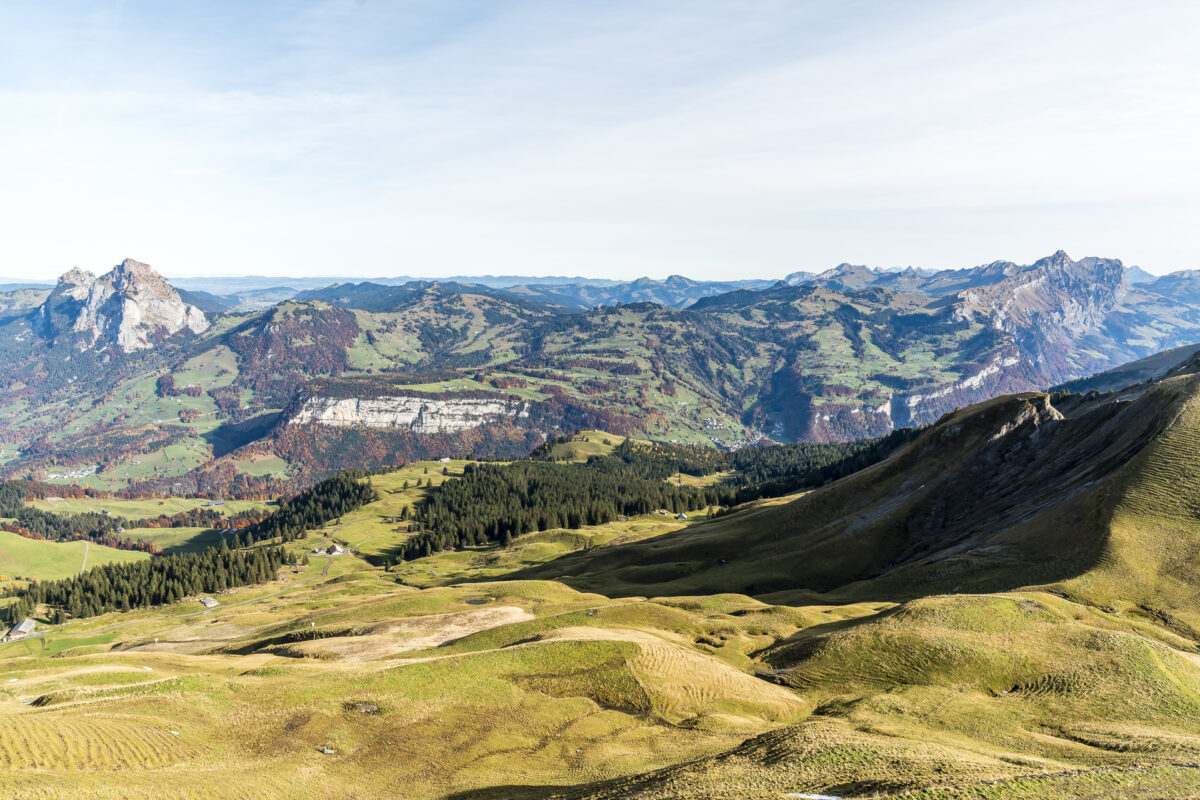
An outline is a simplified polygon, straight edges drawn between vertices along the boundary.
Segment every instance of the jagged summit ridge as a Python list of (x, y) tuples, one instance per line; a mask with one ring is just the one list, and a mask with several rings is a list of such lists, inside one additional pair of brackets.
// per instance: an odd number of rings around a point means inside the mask
[(208, 319), (199, 308), (185, 303), (170, 283), (147, 264), (126, 258), (109, 272), (98, 278), (90, 272), (75, 267), (61, 276), (55, 288), (37, 312), (38, 327), (43, 335), (57, 340), (66, 335), (76, 334), (79, 349), (106, 349), (114, 346), (126, 352), (148, 349), (157, 341), (185, 330), (199, 334), (209, 327)]
[(1130, 287), (1126, 271), (1120, 260), (1088, 257), (1075, 262), (1062, 250), (1018, 271), (1003, 270), (1008, 276), (989, 285), (972, 287), (957, 292), (948, 312), (953, 320), (981, 323), (1016, 337), (1039, 364), (1053, 362), (1061, 352), (1072, 352), (1081, 339), (1102, 330), (1127, 297)]

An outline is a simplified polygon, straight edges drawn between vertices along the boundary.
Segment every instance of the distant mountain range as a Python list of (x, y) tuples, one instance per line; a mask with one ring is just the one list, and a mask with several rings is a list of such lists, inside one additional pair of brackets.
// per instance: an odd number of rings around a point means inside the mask
[(196, 471), (249, 481), (269, 462), (276, 476), (322, 475), (348, 447), (369, 463), (440, 453), (515, 454), (549, 435), (586, 424), (657, 438), (730, 447), (755, 441), (837, 440), (879, 435), (902, 426), (930, 423), (949, 410), (1000, 394), (1061, 384), (1200, 340), (1199, 273), (1175, 273), (1147, 283), (1115, 259), (1074, 260), (1061, 251), (1027, 266), (1002, 261), (960, 271), (880, 270), (844, 264), (819, 275), (792, 275), (785, 281), (701, 282), (675, 276), (664, 281), (523, 283), (500, 287), (454, 281), (360, 282), (305, 289), (226, 284), (178, 290), (147, 266), (129, 259), (101, 278), (72, 270), (52, 289), (21, 289), (0, 293), (0, 468), (15, 474), (72, 474), (85, 467), (106, 487), (143, 479), (172, 484)]
[(605, 285), (584, 283), (562, 284), (529, 283), (499, 287), (451, 281), (414, 281), (399, 285), (384, 285), (376, 283), (341, 284), (297, 293), (296, 300), (320, 300), (345, 307), (376, 311), (386, 311), (432, 286), (440, 286), (452, 291), (469, 292), (532, 302), (551, 308), (567, 311), (583, 311), (601, 306), (648, 302), (671, 307), (684, 308), (703, 298), (739, 290), (768, 288), (772, 282), (752, 280), (727, 282), (696, 281), (680, 276), (672, 276), (662, 282), (644, 278), (630, 282)]
[[(175, 278), (172, 283), (186, 301), (212, 313), (263, 308), (288, 299), (324, 299), (323, 294), (348, 297), (351, 290), (361, 295), (379, 287), (421, 286), (435, 283), (503, 290), (551, 305), (578, 310), (619, 303), (648, 302), (683, 308), (700, 298), (742, 289), (763, 289), (780, 282), (774, 279), (748, 279), (732, 281), (703, 281), (676, 275), (660, 280), (645, 277), (630, 281), (560, 276), (487, 275), (422, 278), (405, 276), (349, 279), (333, 276), (227, 276)], [(988, 282), (995, 271), (1018, 268), (1011, 262), (996, 262), (980, 267), (936, 271), (917, 268), (878, 268), (844, 263), (822, 273), (793, 272), (781, 280), (789, 285), (814, 284), (853, 291), (874, 286), (939, 295)], [(1182, 271), (1159, 277), (1133, 265), (1124, 268), (1130, 284), (1149, 285), (1160, 293), (1172, 295), (1179, 285), (1200, 283), (1200, 270)], [(0, 294), (20, 290), (50, 290), (55, 284), (0, 278)]]

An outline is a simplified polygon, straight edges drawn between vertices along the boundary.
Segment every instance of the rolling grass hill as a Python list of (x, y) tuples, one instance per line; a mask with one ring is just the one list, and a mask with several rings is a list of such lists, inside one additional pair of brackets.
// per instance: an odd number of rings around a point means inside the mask
[[(117, 549), (81, 541), (71, 542), (56, 542), (30, 539), (0, 530), (0, 575), (5, 576), (5, 581), (12, 581), (15, 577), (54, 580), (76, 575), (84, 565), (85, 548), (87, 550), (87, 567), (108, 563), (140, 560), (150, 557), (145, 553)], [(0, 589), (6, 587), (0, 583)]]
[(907, 448), (882, 463), (788, 503), (719, 519), (702, 528), (613, 549), (603, 554), (577, 554), (528, 573), (530, 577), (557, 577), (589, 590), (620, 594), (740, 592), (782, 600), (813, 598), (905, 600), (934, 593), (1007, 590), (1044, 586), (1093, 604), (1200, 625), (1200, 606), (1192, 589), (1196, 576), (1194, 542), (1200, 540), (1200, 470), (1195, 461), (1200, 425), (1200, 362), (1193, 361), (1185, 371), (1146, 388), (1137, 397), (1064, 398), (1061, 412), (1044, 393), (1003, 397), (947, 415)]
[(626, 437), (595, 430), (585, 430), (566, 437), (566, 441), (557, 440), (549, 443), (539, 454), (554, 460), (585, 462), (592, 456), (602, 456), (611, 453), (613, 449), (623, 443)]
[[(117, 785), (127, 797), (224, 797), (231, 780), (247, 796), (390, 798), (400, 783), (413, 798), (780, 798), (805, 791), (845, 796), (948, 798), (1101, 797), (1118, 787), (1129, 798), (1180, 796), (1200, 789), (1200, 773), (1191, 764), (1200, 756), (1200, 674), (1193, 643), (1151, 618), (1135, 618), (1043, 592), (943, 595), (909, 601), (778, 605), (735, 594), (612, 598), (547, 581), (504, 579), (504, 569), (585, 547), (597, 555), (635, 537), (649, 543), (680, 524), (651, 519), (578, 531), (527, 535), (509, 552), (484, 548), (435, 556), (387, 572), (351, 555), (317, 559), (272, 583), (220, 595), (221, 605), (207, 611), (194, 601), (72, 623), (48, 638), (0, 645), (0, 787), (11, 798), (100, 796)], [(307, 551), (326, 539), (318, 532), (294, 545)]]

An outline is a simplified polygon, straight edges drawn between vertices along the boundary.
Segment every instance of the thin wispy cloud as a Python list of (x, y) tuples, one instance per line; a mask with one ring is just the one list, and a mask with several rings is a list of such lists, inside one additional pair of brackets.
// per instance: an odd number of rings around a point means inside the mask
[(150, 261), (170, 275), (245, 272), (377, 275), (521, 272), (536, 274), (771, 276), (848, 260), (882, 265), (964, 266), (995, 258), (1032, 259), (1053, 250), (1119, 257), (1157, 271), (1200, 266), (1200, 248), (1190, 230), (1199, 211), (1197, 154), (1200, 7), (1193, 3), (1033, 2), (971, 4), (933, 2), (657, 3), (362, 2), (234, 4), (44, 4), (0, 10), (0, 242), (0, 274), (49, 277), (75, 264), (98, 270), (128, 255)]

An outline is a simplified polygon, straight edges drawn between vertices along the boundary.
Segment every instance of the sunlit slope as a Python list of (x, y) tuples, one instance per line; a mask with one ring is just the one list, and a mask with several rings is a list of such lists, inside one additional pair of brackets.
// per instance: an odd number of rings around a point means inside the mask
[(9, 580), (17, 578), (35, 578), (39, 580), (54, 580), (69, 577), (78, 573), (83, 568), (86, 550), (86, 567), (92, 567), (107, 563), (131, 561), (149, 558), (149, 554), (138, 551), (121, 550), (83, 541), (67, 542), (55, 542), (25, 538), (13, 533), (0, 531), (0, 575)]
[(1116, 603), (1131, 609), (1144, 606), (1189, 619), (1200, 612), (1194, 587), (1200, 570), (1200, 379), (1194, 369), (1153, 385), (1134, 399), (1067, 399), (1061, 412), (1047, 395), (1033, 393), (1003, 397), (949, 414), (907, 449), (887, 461), (783, 505), (740, 512), (677, 533), (600, 552), (576, 554), (526, 573), (532, 577), (561, 576), (580, 588), (610, 593), (697, 593), (730, 591), (795, 600), (820, 594), (827, 599), (903, 599), (941, 592), (996, 591), (1049, 584), (1094, 603)]
[[(502, 553), (483, 548), (443, 554), (385, 570), (351, 554), (328, 558), (310, 552), (326, 540), (321, 532), (290, 545), (311, 555), (308, 566), (285, 570), (271, 583), (220, 595), (221, 605), (206, 611), (196, 601), (68, 623), (63, 634), (0, 646), (0, 796), (20, 798), (131, 797), (453, 798), (459, 800), (578, 798), (781, 798), (793, 793), (999, 800), (1018, 798), (1178, 797), (1200, 790), (1200, 702), (1196, 643), (1155, 615), (1088, 604), (1046, 592), (936, 595), (906, 601), (783, 606), (736, 594), (609, 597), (542, 580), (495, 580), (493, 570), (522, 563), (555, 537), (555, 548), (586, 547), (598, 559), (628, 536), (649, 544), (669, 538), (632, 525), (673, 525), (654, 518), (583, 531), (530, 534)], [(783, 506), (764, 505), (745, 516), (767, 520)], [(390, 515), (402, 489), (376, 510)], [(429, 588), (406, 586), (418, 573)]]
[[(1200, 379), (1191, 368), (1128, 398), (1016, 395), (957, 411), (887, 462), (821, 489), (696, 523), (652, 515), (595, 527), (521, 535), (510, 548), (471, 547), (385, 568), (387, 549), (407, 535), (397, 517), (421, 495), (414, 483), (451, 479), (462, 464), (416, 465), (375, 479), (381, 499), (288, 546), (311, 560), (265, 585), (223, 594), (212, 611), (192, 602), (66, 623), (65, 632), (0, 646), (0, 795), (7, 797), (176, 797), (452, 798), (456, 800), (779, 798), (797, 794), (983, 800), (1186, 797), (1200, 794), (1200, 552)], [(360, 551), (329, 559), (313, 552), (335, 538)]]
[[(759, 653), (759, 676), (788, 687), (812, 705), (812, 713), (800, 722), (752, 737), (727, 752), (648, 774), (577, 786), (567, 792), (509, 792), (513, 798), (775, 798), (810, 792), (840, 796), (947, 798), (1153, 798), (1189, 796), (1200, 788), (1200, 732), (1194, 722), (1200, 710), (1200, 676), (1188, 643), (1146, 621), (1134, 622), (1048, 594), (1032, 593), (930, 597), (866, 616), (812, 624)], [(480, 792), (461, 795), (476, 800), (502, 796)]]
[[(333, 559), (327, 576), (324, 557), (274, 583), (221, 596), (222, 604), (208, 612), (194, 602), (71, 623), (66, 634), (0, 646), (0, 793), (7, 797), (106, 797), (118, 786), (125, 797), (427, 797), (511, 783), (558, 784), (604, 780), (721, 752), (762, 731), (793, 724), (811, 712), (811, 703), (790, 689), (755, 676), (750, 653), (817, 620), (819, 612), (773, 608), (746, 598), (715, 598), (678, 604), (587, 595), (551, 582), (507, 581), (418, 590), (398, 583), (389, 574), (349, 555)], [(871, 612), (864, 608), (837, 611), (837, 617)]]
[(1063, 591), (1097, 604), (1125, 601), (1200, 640), (1200, 509), (1200, 393), (1195, 375), (1187, 374), (1160, 382), (1153, 391), (1158, 394), (1170, 394), (1174, 402), (1164, 411), (1169, 420), (1162, 433), (1136, 454), (1105, 488), (1102, 498), (1107, 515), (1104, 546), (1097, 563), (1087, 572), (1062, 584)]

